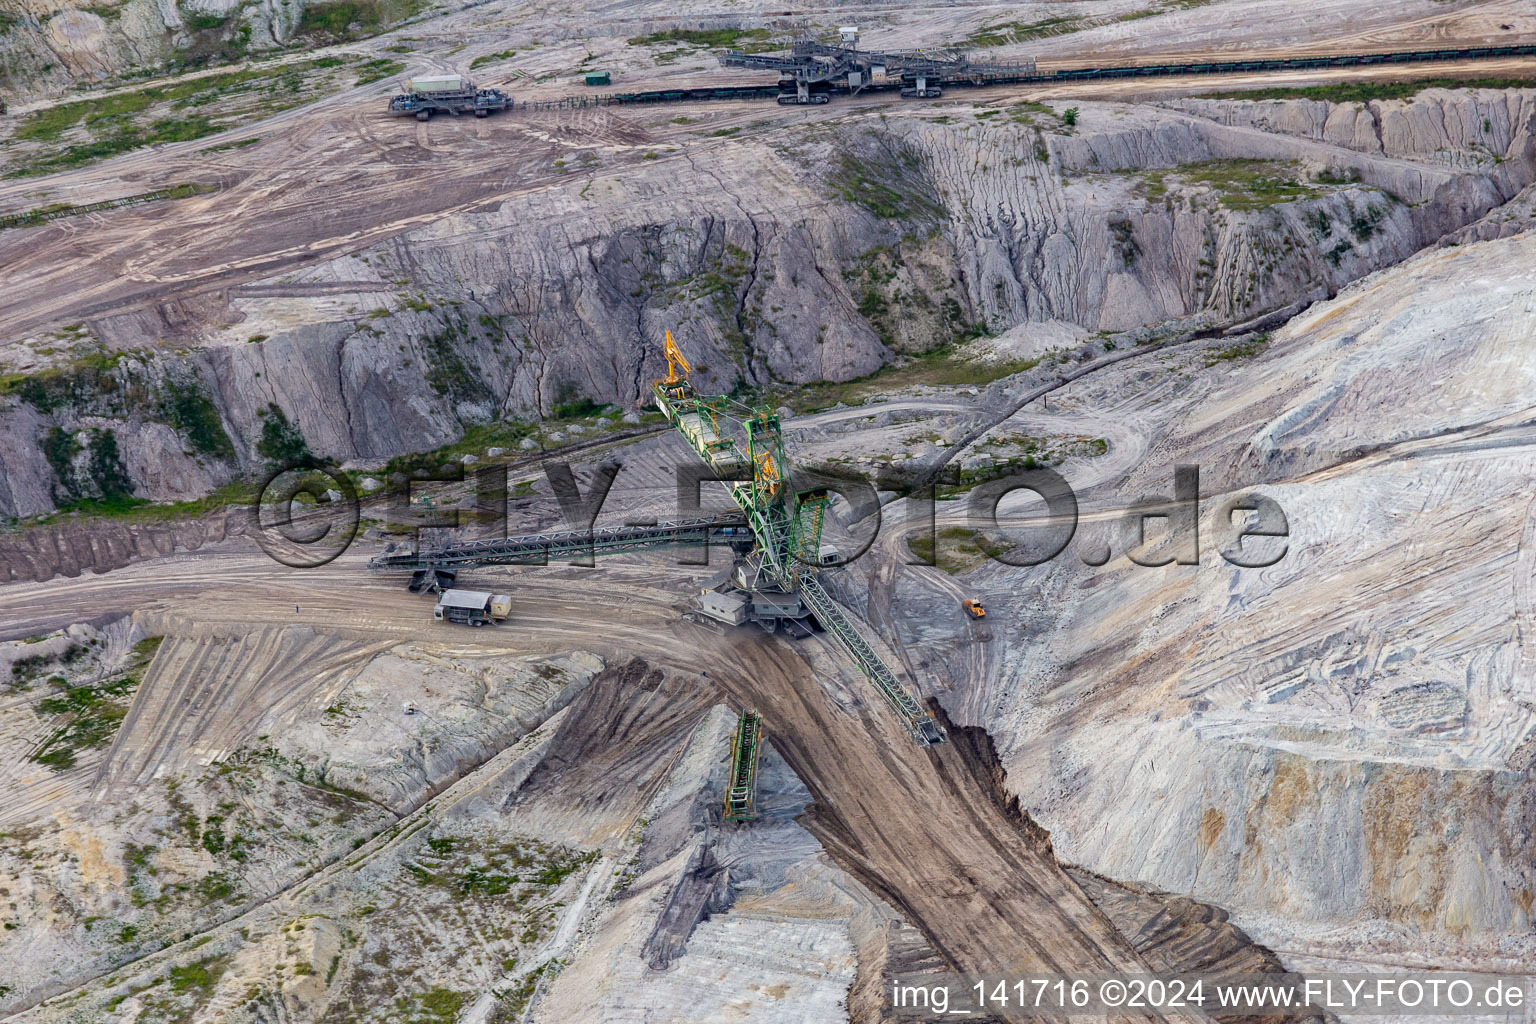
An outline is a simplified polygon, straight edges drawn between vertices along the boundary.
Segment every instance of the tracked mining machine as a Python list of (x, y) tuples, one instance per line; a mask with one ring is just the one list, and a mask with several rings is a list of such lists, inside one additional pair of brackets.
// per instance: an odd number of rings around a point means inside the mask
[(983, 83), (991, 79), (1032, 75), (1037, 71), (1033, 60), (999, 62), (974, 60), (965, 52), (953, 50), (924, 50), (909, 52), (859, 51), (857, 28), (842, 28), (839, 46), (804, 38), (796, 40), (788, 57), (729, 51), (718, 57), (721, 66), (776, 71), (780, 74), (778, 102), (783, 105), (828, 103), (835, 89), (856, 95), (866, 87), (881, 86), (899, 78), (901, 96), (909, 98), (940, 98), (944, 82)]
[(756, 543), (736, 560), (734, 588), (753, 603), (764, 598), (793, 600), (844, 649), (917, 743), (929, 746), (944, 742), (943, 731), (824, 588), (819, 580), (822, 522), (831, 497), (825, 487), (797, 485), (783, 440), (779, 417), (767, 406), (746, 406), (727, 396), (700, 394), (690, 382), (691, 368), (668, 331), (664, 342), (669, 375), (652, 383), (656, 406), (720, 480), (746, 518)]
[(455, 116), (470, 113), (477, 117), (487, 117), (491, 112), (510, 109), (513, 105), (512, 97), (496, 88), (477, 88), (473, 82), (458, 75), (421, 76), (408, 80), (405, 92), (392, 98), (389, 104), (389, 113), (397, 115), (414, 115), (418, 121), (428, 121), (434, 113), (442, 112)]
[(729, 396), (699, 394), (690, 379), (691, 368), (668, 330), (664, 348), (669, 373), (651, 384), (656, 406), (728, 492), (737, 509), (712, 516), (603, 529), (451, 543), (440, 547), (399, 551), (392, 546), (368, 562), (371, 570), (412, 572), (411, 590), (441, 592), (455, 587), (457, 570), (477, 565), (535, 563), (554, 558), (726, 543), (736, 556), (726, 578), (701, 593), (700, 610), (705, 616), (727, 624), (754, 624), (807, 637), (815, 626), (824, 631), (851, 659), (914, 741), (925, 746), (945, 742), (942, 729), (823, 586), (818, 571), (835, 550), (821, 543), (823, 517), (831, 500), (827, 487), (796, 480), (784, 443), (779, 418), (770, 406), (748, 406)]

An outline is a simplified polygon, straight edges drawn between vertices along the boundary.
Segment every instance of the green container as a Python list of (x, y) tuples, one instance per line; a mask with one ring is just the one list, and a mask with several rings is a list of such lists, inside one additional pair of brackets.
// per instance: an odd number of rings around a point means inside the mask
[(609, 85), (611, 81), (609, 71), (585, 73), (585, 84), (589, 86), (602, 86)]

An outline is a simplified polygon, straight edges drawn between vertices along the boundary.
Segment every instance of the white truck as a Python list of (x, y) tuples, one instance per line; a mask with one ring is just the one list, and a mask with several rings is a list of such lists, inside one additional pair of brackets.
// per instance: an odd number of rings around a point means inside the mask
[(457, 589), (443, 590), (434, 609), (434, 619), (474, 626), (483, 626), (505, 619), (510, 612), (510, 597), (506, 595), (494, 595), (490, 593)]

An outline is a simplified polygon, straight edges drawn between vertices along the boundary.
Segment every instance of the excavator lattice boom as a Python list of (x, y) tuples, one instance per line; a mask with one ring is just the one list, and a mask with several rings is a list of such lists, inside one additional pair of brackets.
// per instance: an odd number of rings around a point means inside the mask
[[(914, 739), (925, 746), (943, 742), (944, 736), (938, 725), (876, 651), (873, 645), (823, 588), (815, 568), (825, 510), (831, 500), (825, 487), (797, 488), (784, 447), (779, 417), (769, 407), (748, 407), (725, 396), (702, 396), (673, 370), (666, 379), (654, 381), (652, 390), (658, 408), (706, 463), (717, 470), (723, 465), (750, 469), (750, 478), (723, 481), (744, 515), (757, 543), (744, 558), (753, 585), (797, 598), (809, 612), (845, 649)], [(669, 332), (666, 343), (670, 370), (683, 358)], [(734, 424), (745, 439), (745, 452), (738, 449)]]
[(665, 381), (657, 382), (670, 387), (674, 387), (687, 381), (692, 369), (690, 365), (674, 341), (671, 333), (668, 329), (665, 333), (665, 355), (668, 362), (669, 374)]

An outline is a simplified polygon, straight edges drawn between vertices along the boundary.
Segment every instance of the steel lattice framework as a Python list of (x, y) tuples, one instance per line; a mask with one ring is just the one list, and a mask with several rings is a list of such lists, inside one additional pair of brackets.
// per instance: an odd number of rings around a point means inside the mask
[[(785, 83), (793, 81), (796, 92), (781, 91), (781, 102), (827, 102), (828, 95), (824, 87), (836, 83), (855, 93), (889, 76), (904, 83), (903, 95), (937, 97), (942, 84), (980, 84), (999, 79), (1035, 76), (1037, 68), (1032, 58), (1012, 61), (983, 61), (959, 50), (940, 49), (905, 52), (864, 50), (822, 43), (813, 39), (796, 39), (789, 55), (752, 54), (730, 50), (718, 56), (721, 66), (776, 71)], [(812, 85), (824, 88), (813, 92)]]
[(730, 772), (724, 795), (723, 818), (729, 821), (750, 821), (758, 816), (755, 804), (757, 766), (763, 734), (761, 718), (754, 709), (741, 712), (731, 741)]
[[(820, 624), (840, 642), (916, 742), (930, 746), (945, 741), (941, 729), (822, 586), (814, 568), (828, 495), (824, 488), (798, 490), (793, 484), (783, 446), (779, 417), (766, 407), (749, 407), (723, 396), (697, 395), (688, 378), (690, 368), (668, 332), (666, 342), (669, 376), (652, 384), (657, 406), (707, 464), (726, 482), (733, 499), (745, 514), (758, 543), (748, 557), (767, 578), (789, 592), (797, 592)], [(737, 445), (732, 427), (737, 425), (745, 438), (744, 448)]]
[(369, 569), (380, 570), (453, 569), (489, 564), (539, 564), (546, 560), (595, 554), (615, 554), (675, 546), (702, 546), (710, 542), (749, 543), (756, 540), (744, 512), (734, 511), (707, 517), (672, 520), (585, 531), (564, 531), (462, 542), (434, 548), (385, 553), (370, 560)]

